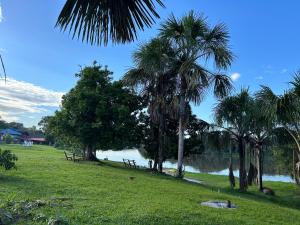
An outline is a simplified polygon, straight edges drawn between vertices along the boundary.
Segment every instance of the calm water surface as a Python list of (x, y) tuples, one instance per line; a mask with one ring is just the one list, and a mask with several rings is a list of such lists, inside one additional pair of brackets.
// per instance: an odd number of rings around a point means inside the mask
[[(214, 152), (208, 154), (206, 153), (199, 155), (192, 156), (186, 159), (184, 163), (185, 165), (185, 170), (189, 172), (202, 173), (214, 174), (219, 175), (228, 175), (228, 165), (229, 159), (228, 155)], [(128, 159), (135, 160), (138, 165), (148, 167), (148, 161), (150, 160), (143, 156), (139, 150), (135, 149), (127, 149), (129, 150), (115, 151), (110, 150), (106, 151), (97, 151), (97, 158), (102, 159), (107, 158), (112, 161), (122, 162), (123, 158)], [(271, 157), (267, 157), (269, 158), (265, 159), (264, 168), (265, 173), (262, 178), (266, 181), (274, 181), (289, 182), (293, 182), (293, 179), (289, 176), (288, 171), (281, 170), (277, 168)], [(164, 168), (176, 168), (177, 164), (176, 160), (169, 160), (163, 163)], [(236, 154), (233, 159), (234, 174), (237, 178), (239, 174), (238, 169), (238, 159)]]

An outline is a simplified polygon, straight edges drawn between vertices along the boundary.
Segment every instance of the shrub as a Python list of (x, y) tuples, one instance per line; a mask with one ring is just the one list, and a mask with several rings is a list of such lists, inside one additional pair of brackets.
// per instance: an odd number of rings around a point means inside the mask
[(5, 170), (9, 170), (13, 168), (16, 168), (15, 161), (17, 161), (17, 156), (14, 154), (10, 152), (12, 151), (6, 150), (1, 150), (0, 148), (0, 166), (5, 168)]
[(10, 144), (14, 142), (12, 141), (14, 141), (12, 136), (8, 134), (5, 134), (3, 137), (3, 142), (7, 144)]

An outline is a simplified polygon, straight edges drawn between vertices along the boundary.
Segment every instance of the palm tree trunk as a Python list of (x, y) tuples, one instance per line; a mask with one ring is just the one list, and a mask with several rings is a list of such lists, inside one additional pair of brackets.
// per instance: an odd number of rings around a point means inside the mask
[(256, 157), (257, 157), (256, 161), (257, 165), (257, 184), (260, 191), (264, 190), (263, 189), (262, 176), (263, 173), (262, 168), (262, 151), (261, 153), (262, 149), (260, 145), (258, 145), (256, 150), (257, 152)]
[(229, 170), (229, 177), (230, 185), (232, 189), (235, 187), (235, 178), (233, 173), (232, 162), (232, 150), (230, 147), (230, 155)]
[[(294, 171), (295, 181), (297, 185), (300, 185), (300, 154), (298, 153), (299, 151), (299, 149), (296, 153), (297, 157), (298, 158), (294, 160)], [(295, 156), (294, 158), (296, 158)]]
[(239, 162), (240, 160), (239, 165), (239, 182), (240, 190), (242, 191), (246, 191), (247, 187), (247, 176), (245, 168), (245, 148), (244, 141), (243, 139), (239, 139)]
[(179, 109), (179, 120), (178, 139), (178, 159), (177, 172), (176, 176), (179, 177), (183, 177), (182, 170), (183, 165), (184, 147), (184, 129), (185, 111), (185, 96), (182, 91), (180, 96)]
[(160, 115), (159, 128), (159, 143), (158, 160), (158, 170), (161, 174), (163, 170), (163, 164), (164, 156), (163, 152), (164, 148), (165, 130), (165, 117), (163, 113)]
[(296, 182), (296, 174), (295, 159), (295, 150), (293, 150), (292, 163), (292, 168), (294, 181)]

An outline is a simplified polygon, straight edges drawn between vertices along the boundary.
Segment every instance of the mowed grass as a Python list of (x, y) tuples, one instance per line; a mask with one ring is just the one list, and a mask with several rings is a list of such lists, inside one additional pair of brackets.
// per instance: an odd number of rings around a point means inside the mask
[[(62, 197), (67, 198), (66, 204), (55, 207), (46, 206), (35, 209), (35, 213), (44, 213), (47, 217), (56, 216), (61, 216), (67, 219), (70, 224), (156, 224), (160, 225), (169, 224), (208, 224), (213, 225), (228, 224), (232, 225), (237, 224), (261, 225), (266, 224), (300, 224), (300, 198), (298, 190), (294, 184), (275, 182), (265, 182), (266, 186), (271, 187), (276, 193), (275, 197), (266, 196), (258, 192), (255, 187), (251, 187), (248, 194), (229, 190), (227, 177), (202, 174), (187, 174), (187, 176), (203, 181), (202, 185), (192, 183), (166, 176), (153, 174), (147, 171), (123, 168), (122, 164), (110, 162), (92, 163), (86, 162), (74, 163), (66, 160), (62, 151), (46, 146), (35, 146), (28, 148), (17, 145), (2, 145), (0, 148), (12, 150), (18, 157), (17, 165), (18, 169), (10, 171), (0, 171), (0, 194), (1, 202), (9, 201), (36, 200), (48, 200), (54, 197)], [(238, 209), (217, 209), (201, 206), (200, 203), (209, 200), (228, 200), (237, 205)], [(48, 224), (44, 223), (28, 220), (19, 221), (18, 224)], [(136, 177), (132, 180), (128, 177)]]

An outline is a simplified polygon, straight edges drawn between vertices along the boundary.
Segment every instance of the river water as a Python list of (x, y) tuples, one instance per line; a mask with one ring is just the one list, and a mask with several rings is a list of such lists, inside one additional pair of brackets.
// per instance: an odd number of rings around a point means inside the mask
[[(199, 173), (204, 173), (220, 175), (228, 175), (228, 171), (229, 155), (218, 153), (220, 152), (212, 152), (199, 155), (195, 155), (187, 158), (184, 163), (185, 167), (185, 171)], [(125, 159), (130, 159), (136, 161), (137, 165), (142, 166), (148, 167), (148, 161), (150, 160), (143, 156), (139, 150), (135, 149), (127, 149), (129, 150), (115, 151), (110, 150), (104, 151), (97, 151), (97, 158), (102, 159), (107, 158), (112, 161), (121, 162)], [(280, 169), (276, 164), (274, 160), (270, 156), (264, 158), (264, 171), (263, 180), (268, 181), (294, 182), (290, 175), (288, 171), (284, 169)], [(239, 174), (238, 169), (238, 156), (233, 154), (233, 164), (234, 174), (237, 178)], [(177, 164), (177, 160), (167, 160), (163, 165), (164, 168), (176, 168)]]

